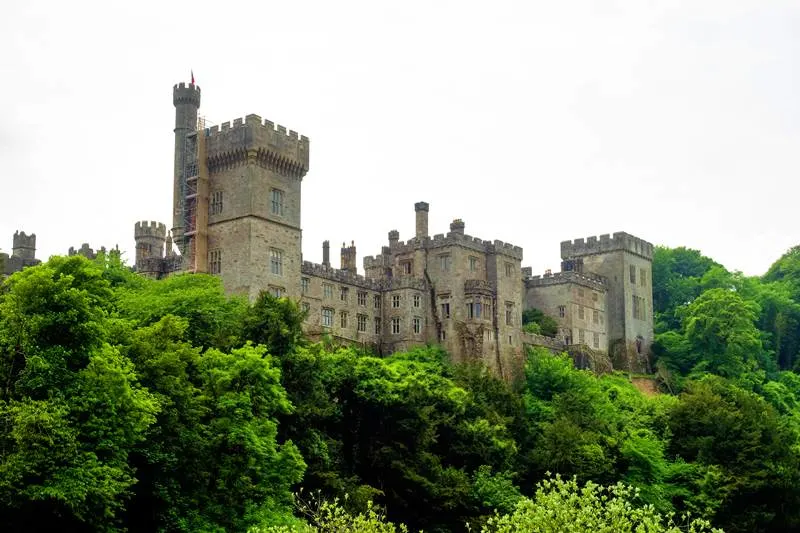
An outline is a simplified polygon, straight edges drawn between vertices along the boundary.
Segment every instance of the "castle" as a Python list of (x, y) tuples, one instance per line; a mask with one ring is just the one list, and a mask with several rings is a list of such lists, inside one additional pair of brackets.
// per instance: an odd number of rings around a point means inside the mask
[[(303, 262), (301, 240), (302, 181), (309, 169), (310, 139), (254, 114), (210, 128), (197, 118), (202, 93), (198, 85), (182, 83), (174, 86), (175, 128), (172, 231), (161, 223), (144, 221), (135, 223), (136, 269), (146, 276), (161, 277), (177, 271), (211, 273), (220, 276), (227, 292), (255, 298), (262, 290), (297, 300), (307, 313), (306, 330), (310, 336), (328, 335), (388, 353), (427, 343), (440, 343), (456, 361), (481, 360), (501, 376), (510, 377), (520, 365), (524, 344), (540, 344), (556, 350), (578, 348), (612, 355), (616, 365), (635, 366), (646, 358), (653, 335), (652, 278), (652, 244), (625, 233), (561, 242), (562, 272), (537, 276), (522, 266), (522, 248), (497, 240), (485, 240), (466, 234), (463, 220), (454, 220), (447, 233), (430, 235), (428, 225), (429, 203), (415, 203), (415, 235), (403, 242), (396, 230), (388, 231), (388, 241), (377, 255), (364, 257), (362, 274), (357, 269), (355, 243), (341, 245), (340, 268), (331, 266), (329, 241), (323, 242), (323, 263)], [(522, 311), (534, 307), (556, 319), (559, 332), (554, 339), (526, 333), (521, 328)]]

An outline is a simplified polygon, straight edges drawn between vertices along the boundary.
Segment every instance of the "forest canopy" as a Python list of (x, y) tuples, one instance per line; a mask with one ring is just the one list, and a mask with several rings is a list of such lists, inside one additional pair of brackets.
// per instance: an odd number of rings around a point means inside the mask
[[(794, 531), (800, 526), (800, 251), (792, 248), (760, 278), (731, 272), (693, 249), (658, 247), (654, 256), (653, 281), (656, 334), (653, 351), (655, 393), (642, 394), (630, 375), (619, 372), (602, 375), (576, 369), (568, 355), (530, 348), (520, 380), (507, 384), (476, 363), (455, 365), (440, 347), (428, 346), (383, 357), (327, 339), (312, 343), (302, 332), (303, 313), (294, 301), (263, 294), (254, 302), (226, 297), (218, 278), (205, 275), (177, 275), (158, 281), (136, 276), (116, 256), (54, 258), (4, 279), (0, 289), (0, 522), (10, 531), (467, 531), (550, 531)], [(533, 332), (550, 334), (554, 323), (539, 312), (525, 317)]]

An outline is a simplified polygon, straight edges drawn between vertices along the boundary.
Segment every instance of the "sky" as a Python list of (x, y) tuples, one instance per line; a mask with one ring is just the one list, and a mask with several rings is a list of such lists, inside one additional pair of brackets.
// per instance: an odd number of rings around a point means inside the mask
[(536, 273), (559, 268), (560, 241), (623, 230), (658, 245), (696, 248), (731, 269), (757, 276), (799, 240), (797, 211), (800, 168), (800, 2), (774, 0), (490, 1), (217, 1), (105, 2), (13, 0), (4, 5), (0, 19), (0, 250), (10, 253), (14, 230), (36, 232), (39, 259), (88, 243), (94, 248), (119, 246), (131, 264), (134, 258), (133, 226), (137, 220), (171, 221), (174, 128), (173, 83), (188, 81), (191, 69), (202, 92), (201, 115), (216, 125), (253, 112), (311, 138), (311, 167), (302, 184), (303, 258), (321, 262), (321, 241), (330, 239), (337, 267), (339, 242), (355, 240), (359, 259), (379, 253), (393, 228), (403, 241), (414, 236), (414, 202), (430, 203), (430, 234), (446, 233), (453, 218), (464, 219), (467, 234), (524, 247), (524, 264)]

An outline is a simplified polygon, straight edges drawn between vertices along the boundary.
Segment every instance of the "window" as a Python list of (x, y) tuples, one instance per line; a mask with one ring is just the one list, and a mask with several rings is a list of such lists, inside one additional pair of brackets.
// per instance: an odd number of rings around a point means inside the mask
[(221, 250), (212, 250), (209, 254), (209, 272), (212, 274), (221, 274)]
[(401, 299), (400, 295), (393, 295), (392, 298), (392, 308), (399, 308), (400, 306), (400, 299)]
[(445, 319), (449, 319), (450, 317), (450, 302), (446, 302), (441, 304), (441, 310), (442, 318)]
[(357, 317), (357, 330), (360, 332), (366, 332), (367, 324), (367, 316), (363, 314), (358, 314)]
[(284, 215), (284, 192), (278, 189), (271, 189), (271, 212), (273, 215), (282, 216)]
[(506, 277), (510, 277), (513, 276), (514, 269), (512, 263), (505, 263), (505, 273)]
[(446, 339), (446, 334), (445, 330), (440, 330), (440, 336), (439, 334), (440, 341), (445, 341)]
[(467, 302), (467, 314), (468, 318), (476, 318), (476, 319), (481, 317), (481, 304), (478, 300), (478, 302)]
[(421, 332), (421, 318), (417, 317), (413, 317), (413, 330), (414, 334), (420, 334)]
[(579, 343), (581, 344), (585, 344), (585, 330), (581, 329), (579, 329)]
[(599, 349), (599, 333), (595, 332), (593, 334), (593, 347), (597, 349), (598, 347)]
[(477, 272), (478, 258), (473, 256), (470, 256), (468, 260), (469, 264), (469, 271), (472, 272)]
[(444, 255), (439, 255), (440, 269), (442, 272), (446, 272), (450, 271), (451, 267), (451, 256), (448, 254), (442, 254)]
[(223, 207), (223, 191), (214, 191), (211, 195), (210, 210), (210, 214), (214, 215), (222, 213)]
[(597, 310), (593, 310), (592, 315), (593, 313), (593, 323), (595, 324), (599, 324), (599, 311)]
[(400, 318), (398, 317), (393, 317), (391, 320), (391, 328), (392, 334), (399, 334), (400, 332)]
[(333, 309), (327, 308), (322, 308), (322, 326), (327, 327), (332, 327), (333, 321)]
[(513, 314), (514, 310), (513, 307), (513, 303), (508, 303), (507, 301), (506, 305), (505, 320), (506, 325), (510, 326), (513, 325)]
[(310, 281), (309, 278), (304, 277), (302, 278), (301, 279), (301, 290), (302, 294), (307, 294), (309, 290), (309, 285)]
[(361, 306), (366, 306), (367, 298), (367, 292), (365, 291), (358, 291), (357, 296), (358, 305)]
[(411, 261), (404, 261), (400, 263), (402, 273), (406, 275), (408, 275), (412, 274), (413, 268), (413, 262)]
[(566, 306), (562, 306), (564, 305), (558, 307), (559, 316), (560, 318), (564, 318), (566, 315)]
[(301, 307), (303, 312), (307, 314), (308, 313), (310, 312), (310, 303), (306, 302), (302, 302)]
[(484, 315), (487, 319), (491, 319), (492, 315), (492, 308), (491, 299), (487, 298), (485, 298), (483, 309)]
[(632, 298), (633, 302), (633, 318), (641, 320), (645, 320), (645, 303), (643, 298), (634, 295)]
[(343, 328), (347, 328), (348, 322), (348, 313), (344, 311), (343, 310), (340, 314), (340, 327)]
[(281, 287), (273, 286), (269, 286), (269, 291), (274, 297), (279, 298), (283, 297), (285, 293), (285, 289)]
[(382, 333), (381, 322), (381, 318), (379, 317), (375, 317), (374, 320), (374, 327), (375, 335), (379, 335)]
[(597, 293), (593, 291), (592, 294), (592, 300), (593, 302), (597, 302), (598, 300), (598, 295)]
[(642, 267), (640, 270), (640, 284), (642, 287), (646, 286), (647, 281), (646, 270)]
[(577, 291), (578, 295), (579, 298), (583, 298), (585, 295), (584, 289), (580, 287), (579, 287)]
[(349, 289), (348, 287), (342, 287), (344, 286), (340, 287), (340, 300), (346, 303), (348, 299)]
[(419, 308), (420, 306), (421, 300), (421, 296), (418, 294), (414, 294), (413, 297), (413, 307), (415, 308)]
[(375, 309), (380, 309), (381, 307), (381, 296), (379, 295), (374, 295), (373, 298), (373, 305)]
[(323, 291), (323, 299), (328, 299), (328, 300), (332, 299), (333, 291), (333, 287), (332, 285), (327, 283), (323, 283), (322, 285)]
[(275, 275), (282, 276), (283, 272), (282, 265), (282, 251), (277, 249), (270, 249), (270, 269), (271, 273)]
[(579, 319), (583, 319), (585, 318), (584, 307), (579, 305), (578, 308), (578, 317)]
[(630, 265), (629, 267), (630, 279), (630, 283), (635, 285), (636, 281), (636, 268), (634, 265)]

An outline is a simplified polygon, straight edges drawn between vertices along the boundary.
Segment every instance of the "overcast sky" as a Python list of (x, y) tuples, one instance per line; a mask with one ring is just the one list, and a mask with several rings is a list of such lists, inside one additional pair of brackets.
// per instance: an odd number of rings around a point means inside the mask
[(306, 260), (321, 261), (321, 240), (330, 239), (336, 267), (340, 242), (355, 240), (359, 258), (378, 253), (391, 229), (399, 229), (402, 241), (414, 236), (414, 201), (430, 202), (430, 234), (447, 232), (453, 218), (463, 218), (469, 235), (522, 245), (526, 264), (536, 272), (559, 266), (559, 243), (563, 240), (624, 230), (656, 244), (697, 248), (732, 269), (758, 275), (790, 247), (800, 243), (797, 208), (800, 170), (800, 11), (799, 1), (491, 1), (352, 1), (82, 2), (9, 0), (0, 15), (0, 159), (0, 249), (9, 252), (14, 230), (36, 232), (40, 259), (88, 241), (94, 247), (119, 245), (133, 263), (133, 224), (141, 219), (171, 222), (174, 114), (171, 85), (188, 79), (191, 68), (202, 91), (201, 114), (217, 124), (254, 112), (311, 138), (311, 168), (303, 183), (303, 247)]

